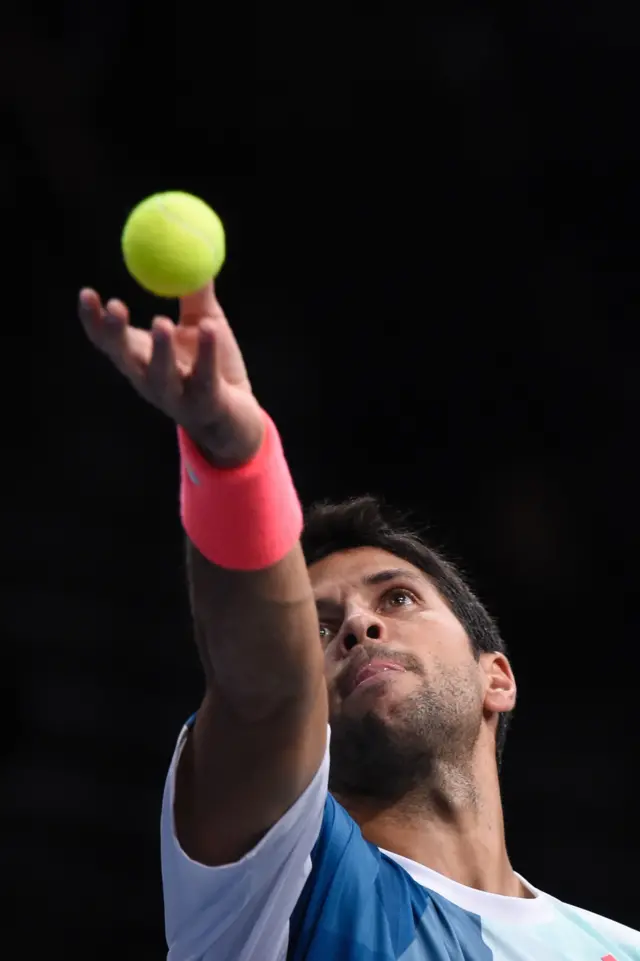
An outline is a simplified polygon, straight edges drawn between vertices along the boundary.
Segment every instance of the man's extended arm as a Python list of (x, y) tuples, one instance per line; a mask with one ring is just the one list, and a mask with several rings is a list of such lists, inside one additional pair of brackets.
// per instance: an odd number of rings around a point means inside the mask
[[(260, 570), (231, 570), (207, 560), (192, 543), (189, 547), (189, 573), (195, 630), (206, 679), (206, 691), (194, 728), (183, 749), (176, 779), (175, 818), (179, 840), (191, 858), (212, 866), (241, 858), (296, 800), (319, 768), (326, 746), (327, 705), (316, 613), (300, 544), (292, 544), (287, 553)], [(161, 410), (185, 431), (213, 467), (229, 471), (251, 462), (262, 446), (266, 417), (253, 396), (239, 348), (211, 287), (181, 300), (179, 324), (175, 325), (167, 318), (155, 318), (150, 332), (130, 326), (127, 306), (115, 300), (103, 307), (96, 292), (87, 289), (80, 295), (80, 316), (88, 336), (145, 399)]]

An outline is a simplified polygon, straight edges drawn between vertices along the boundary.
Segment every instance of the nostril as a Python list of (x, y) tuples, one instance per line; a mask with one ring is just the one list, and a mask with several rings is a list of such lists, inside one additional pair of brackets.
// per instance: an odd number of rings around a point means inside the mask
[(344, 646), (346, 651), (349, 652), (357, 643), (357, 639), (354, 634), (350, 633), (345, 636), (344, 641)]
[(380, 630), (378, 625), (370, 625), (366, 632), (366, 637), (373, 639), (379, 639), (380, 635)]

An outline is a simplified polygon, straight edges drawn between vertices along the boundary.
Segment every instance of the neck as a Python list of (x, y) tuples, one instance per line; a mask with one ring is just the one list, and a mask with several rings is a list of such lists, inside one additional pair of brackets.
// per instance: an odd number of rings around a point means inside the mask
[(443, 763), (434, 770), (428, 784), (422, 785), (392, 805), (380, 805), (370, 799), (338, 797), (340, 801), (359, 825), (365, 838), (377, 846), (422, 864), (455, 881), (476, 889), (505, 896), (524, 897), (531, 896), (514, 873), (507, 854), (498, 777), (494, 762), (481, 772), (475, 761), (467, 771), (461, 771), (460, 766)]

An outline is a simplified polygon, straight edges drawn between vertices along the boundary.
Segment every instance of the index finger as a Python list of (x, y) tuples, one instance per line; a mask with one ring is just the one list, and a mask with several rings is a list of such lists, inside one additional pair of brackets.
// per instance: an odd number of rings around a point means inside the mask
[(213, 319), (224, 318), (224, 314), (216, 296), (213, 280), (202, 289), (192, 294), (180, 298), (180, 305), (179, 322), (181, 326), (197, 327), (201, 320), (208, 318)]

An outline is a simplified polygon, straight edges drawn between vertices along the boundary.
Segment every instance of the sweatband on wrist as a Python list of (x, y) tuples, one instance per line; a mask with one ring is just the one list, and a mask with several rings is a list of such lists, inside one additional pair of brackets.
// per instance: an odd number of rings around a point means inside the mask
[(194, 545), (211, 562), (223, 568), (249, 571), (263, 569), (282, 559), (294, 546), (301, 534), (303, 522), (302, 509), (291, 477), (277, 429), (270, 417), (265, 413), (265, 430), (260, 448), (250, 461), (239, 467), (224, 469), (214, 467), (203, 457), (196, 445), (182, 428), (178, 428), (178, 439), (181, 458), (181, 516), (184, 529)]

